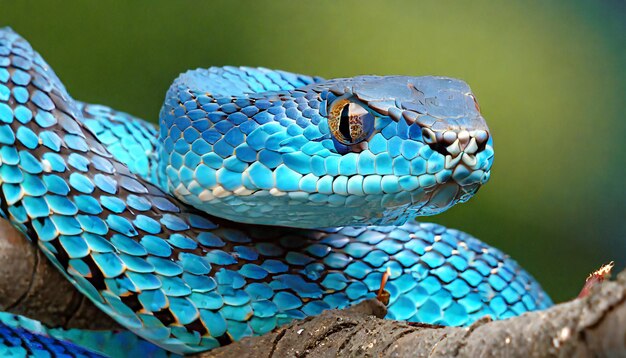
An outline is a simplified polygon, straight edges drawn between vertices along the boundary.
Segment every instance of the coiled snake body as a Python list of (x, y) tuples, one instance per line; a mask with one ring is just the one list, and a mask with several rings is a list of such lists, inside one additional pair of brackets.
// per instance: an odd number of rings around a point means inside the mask
[[(26, 41), (7, 28), (0, 31), (0, 214), (28, 236), (75, 286), (109, 316), (139, 336), (173, 353), (189, 353), (207, 350), (331, 308), (341, 308), (375, 296), (388, 269), (389, 318), (447, 325), (466, 325), (485, 315), (498, 319), (549, 306), (551, 301), (531, 277), (503, 253), (459, 231), (412, 221), (413, 216), (435, 214), (470, 198), (488, 178), (493, 158), (492, 140), (472, 93), (464, 82), (442, 77), (367, 76), (330, 80), (265, 69), (225, 67), (191, 71), (180, 76), (169, 89), (161, 112), (159, 133), (149, 123), (99, 105), (84, 104), (73, 100), (50, 68)], [(65, 342), (33, 345), (21, 320), (5, 317), (0, 329), (0, 348), (73, 352), (77, 347)], [(87, 334), (43, 329), (37, 339), (48, 339), (47, 334), (106, 352), (100, 337), (90, 342)]]

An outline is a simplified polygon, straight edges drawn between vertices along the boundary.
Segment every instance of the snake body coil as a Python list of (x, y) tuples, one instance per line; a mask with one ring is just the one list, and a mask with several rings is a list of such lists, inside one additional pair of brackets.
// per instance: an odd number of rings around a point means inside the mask
[[(493, 156), (491, 137), (474, 98), (465, 82), (441, 77), (386, 77), (368, 76), (331, 80), (262, 69), (225, 67), (187, 72), (177, 79), (168, 92), (160, 117), (160, 131), (143, 121), (103, 106), (74, 102), (52, 70), (24, 39), (9, 29), (0, 30), (0, 214), (31, 239), (60, 271), (102, 310), (132, 332), (173, 353), (187, 353), (207, 350), (333, 308), (341, 308), (375, 296), (388, 269), (389, 318), (445, 325), (466, 325), (487, 314), (498, 320), (551, 305), (549, 298), (526, 272), (504, 254), (459, 231), (408, 220), (417, 215), (432, 215), (470, 198), (488, 178)], [(1, 340), (2, 330), (23, 330), (0, 324), (0, 346), (32, 349), (27, 339)], [(76, 343), (98, 348), (83, 339)], [(76, 338), (57, 334), (60, 339)]]

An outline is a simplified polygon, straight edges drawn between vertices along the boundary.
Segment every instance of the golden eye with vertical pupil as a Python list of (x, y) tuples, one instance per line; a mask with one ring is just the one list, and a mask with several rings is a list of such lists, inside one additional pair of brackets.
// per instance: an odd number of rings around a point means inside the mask
[(341, 99), (336, 101), (331, 106), (329, 113), (328, 122), (331, 133), (337, 141), (345, 145), (351, 145), (356, 144), (368, 138), (372, 133), (374, 126), (375, 117), (361, 105), (350, 101), (346, 99)]

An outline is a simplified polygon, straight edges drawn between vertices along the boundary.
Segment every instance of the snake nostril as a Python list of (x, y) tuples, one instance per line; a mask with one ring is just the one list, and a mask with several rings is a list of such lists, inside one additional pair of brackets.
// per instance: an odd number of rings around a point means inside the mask
[(437, 142), (437, 140), (436, 136), (434, 132), (428, 128), (422, 128), (422, 137), (425, 143), (431, 145), (429, 144), (433, 144)]
[(444, 142), (442, 135), (439, 132), (439, 139), (435, 132), (429, 128), (423, 126), (422, 131), (422, 136), (423, 140), (432, 150), (437, 152), (445, 156), (445, 155), (449, 154), (446, 148), (448, 146)]
[(428, 144), (430, 148), (434, 151), (439, 153), (445, 156), (450, 154), (448, 150), (447, 149), (446, 145), (440, 142), (436, 142), (434, 143), (430, 143)]

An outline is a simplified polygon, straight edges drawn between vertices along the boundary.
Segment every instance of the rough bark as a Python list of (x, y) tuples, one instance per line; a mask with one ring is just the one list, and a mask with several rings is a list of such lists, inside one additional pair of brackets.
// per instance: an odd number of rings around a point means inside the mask
[[(492, 321), (486, 318), (466, 328), (417, 325), (382, 319), (386, 311), (385, 306), (375, 300), (368, 301), (346, 310), (334, 310), (275, 330), (263, 336), (251, 338), (199, 355), (203, 357), (365, 357), (391, 356), (396, 357), (508, 357), (512, 356), (531, 357), (626, 357), (626, 270), (618, 276), (617, 281), (600, 284), (592, 288), (589, 296), (557, 305), (545, 311), (528, 313), (518, 317), (502, 321)], [(1, 221), (0, 229), (0, 310), (7, 310), (39, 320), (51, 326), (97, 329), (109, 329), (117, 326), (74, 289), (37, 249), (6, 223)]]
[(98, 329), (110, 329), (119, 327), (116, 323), (93, 305), (86, 297), (76, 290), (70, 282), (49, 262), (38, 248), (27, 240), (24, 236), (10, 225), (7, 221), (0, 219), (0, 311), (7, 311), (36, 319), (51, 327)]
[(297, 322), (285, 327), (279, 328), (263, 336), (244, 339), (238, 343), (205, 353), (202, 357), (364, 357), (598, 357), (626, 357), (626, 270), (619, 275), (617, 282), (606, 282), (594, 288), (589, 296), (557, 305), (545, 311), (527, 313), (518, 317), (501, 321), (495, 321), (485, 318), (468, 327), (446, 327), (427, 325), (413, 325), (403, 322), (380, 319), (385, 315), (385, 307), (376, 300), (366, 301), (350, 309), (328, 311), (317, 317)]

